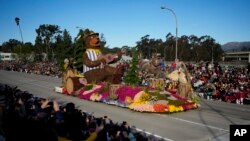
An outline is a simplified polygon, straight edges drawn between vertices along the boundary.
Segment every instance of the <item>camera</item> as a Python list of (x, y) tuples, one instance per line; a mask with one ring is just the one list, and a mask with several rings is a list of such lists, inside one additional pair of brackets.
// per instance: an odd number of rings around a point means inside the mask
[(123, 121), (122, 125), (126, 125), (128, 123), (125, 121)]
[(102, 124), (103, 120), (101, 118), (97, 118), (96, 121), (97, 125), (100, 126)]
[(53, 102), (51, 101), (49, 102), (48, 103), (49, 106), (53, 106)]

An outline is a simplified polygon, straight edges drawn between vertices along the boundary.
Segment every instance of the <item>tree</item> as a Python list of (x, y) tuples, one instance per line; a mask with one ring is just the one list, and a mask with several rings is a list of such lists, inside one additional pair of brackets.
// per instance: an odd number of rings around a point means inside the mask
[(35, 48), (34, 50), (35, 56), (34, 60), (37, 61), (43, 61), (44, 58), (43, 55), (46, 51), (45, 52), (46, 49), (45, 44), (43, 44), (42, 38), (39, 36), (37, 36), (35, 40), (35, 46), (34, 44)]
[[(202, 60), (207, 61), (211, 61), (212, 57), (212, 53), (213, 53), (213, 57), (215, 61), (219, 61), (223, 51), (221, 47), (218, 43), (215, 42), (215, 39), (207, 35), (199, 37), (198, 37), (194, 35), (189, 36), (183, 35), (178, 40), (178, 59), (179, 59), (183, 61), (200, 61)], [(154, 52), (161, 53), (161, 56), (164, 56), (165, 60), (168, 61), (173, 61), (175, 58), (174, 53), (175, 55), (175, 50), (174, 46), (176, 41), (174, 36), (170, 33), (169, 32), (166, 36), (166, 40), (164, 42), (160, 39), (153, 39), (149, 38), (149, 34), (142, 37), (140, 41), (136, 42), (137, 43), (136, 47), (141, 53), (143, 58), (150, 58), (152, 53)]]
[(64, 59), (67, 58), (71, 58), (75, 57), (73, 55), (74, 52), (72, 43), (72, 39), (68, 31), (66, 29), (63, 31), (63, 35), (57, 35), (55, 45), (54, 44), (55, 48), (55, 55), (56, 53), (55, 57), (57, 61), (60, 65), (62, 67), (64, 63)]
[(199, 48), (200, 41), (198, 37), (194, 35), (190, 35), (192, 36), (189, 36), (189, 41), (191, 52), (191, 57), (192, 57), (191, 61), (196, 61), (197, 63), (199, 55), (197, 52), (197, 48)]
[(222, 49), (220, 44), (216, 43), (215, 43), (213, 47), (214, 49), (213, 48), (214, 56), (214, 60), (217, 61), (221, 60), (223, 58), (221, 57), (224, 52), (223, 49)]
[(14, 52), (14, 49), (18, 46), (22, 44), (21, 42), (15, 39), (9, 39), (9, 41), (3, 43), (2, 46), (1, 51), (4, 52)]
[(18, 27), (19, 25), (19, 21), (21, 20), (17, 17), (16, 16), (15, 21), (17, 25)]
[(18, 54), (19, 58), (20, 59), (25, 62), (29, 60), (32, 61), (32, 54), (34, 50), (34, 47), (32, 43), (28, 42), (22, 45), (21, 44), (16, 47), (13, 52), (17, 54)]
[(138, 65), (137, 67), (138, 61), (138, 57), (137, 53), (134, 52), (132, 60), (128, 69), (127, 75), (125, 76), (124, 81), (126, 84), (134, 85), (138, 85), (140, 80), (138, 76)]
[(176, 41), (174, 36), (170, 33), (169, 32), (166, 36), (166, 41), (163, 43), (164, 49), (163, 53), (164, 51), (165, 60), (171, 61), (175, 59), (174, 53), (175, 55), (175, 50), (174, 46)]
[(213, 56), (213, 47), (215, 44), (215, 39), (214, 39), (211, 37), (207, 35), (203, 36), (201, 36), (200, 39), (201, 42), (200, 43), (201, 46), (199, 47), (202, 48), (198, 50), (200, 54), (202, 54), (201, 58), (199, 59), (206, 61), (211, 61)]
[(191, 57), (192, 59), (190, 46), (188, 36), (182, 35), (184, 36), (181, 36), (178, 40), (178, 58), (179, 60), (183, 60), (190, 61)]
[(51, 61), (54, 56), (55, 53), (54, 50), (51, 45), (56, 42), (56, 37), (61, 33), (60, 28), (58, 25), (54, 25), (45, 24), (41, 25), (40, 25), (38, 29), (36, 29), (37, 37), (37, 41), (39, 41), (39, 44), (45, 45), (45, 50), (47, 57), (45, 58), (49, 61)]
[(108, 47), (110, 46), (106, 46), (106, 40), (103, 33), (101, 34), (100, 35), (101, 49), (103, 54), (106, 54), (112, 52), (114, 51)]
[(141, 37), (141, 41), (136, 42), (137, 46), (136, 44), (136, 48), (138, 48), (139, 52), (143, 53), (142, 54), (142, 57), (145, 58), (150, 58), (150, 54), (149, 43), (149, 35), (144, 35), (146, 36)]
[(74, 54), (75, 66), (78, 71), (82, 72), (83, 62), (83, 53), (86, 49), (85, 46), (83, 46), (84, 39), (82, 38), (84, 35), (84, 30), (80, 29), (78, 34), (77, 35), (76, 39), (75, 37), (74, 50)]
[(16, 23), (19, 28), (22, 41), (23, 44), (23, 38), (21, 29), (20, 24), (20, 18), (16, 17), (15, 20)]

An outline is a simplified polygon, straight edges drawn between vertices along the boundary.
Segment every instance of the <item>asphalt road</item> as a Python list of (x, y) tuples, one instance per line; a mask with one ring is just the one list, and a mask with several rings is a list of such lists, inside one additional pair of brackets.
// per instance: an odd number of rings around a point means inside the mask
[(0, 70), (0, 83), (15, 86), (24, 91), (28, 91), (36, 96), (47, 98), (56, 98), (59, 102), (64, 103), (71, 102), (75, 103), (78, 108), (90, 113), (93, 112), (94, 116), (99, 117), (107, 115), (114, 121), (117, 122), (127, 121), (131, 126), (135, 126), (137, 130), (141, 130), (148, 134), (153, 134), (166, 140), (171, 141), (210, 141), (208, 140), (217, 141), (229, 141), (229, 128), (231, 124), (250, 124), (250, 105), (239, 105), (217, 101), (213, 101), (201, 100), (201, 108), (184, 112), (169, 114), (140, 113), (128, 109), (96, 102), (83, 100), (76, 97), (68, 96), (54, 92), (54, 87), (61, 85), (61, 79), (45, 76)]

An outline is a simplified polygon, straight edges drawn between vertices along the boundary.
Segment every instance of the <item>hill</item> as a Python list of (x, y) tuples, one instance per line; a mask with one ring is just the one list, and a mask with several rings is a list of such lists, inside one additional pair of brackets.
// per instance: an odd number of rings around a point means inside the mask
[(246, 50), (250, 51), (250, 41), (246, 42), (229, 42), (221, 46), (224, 51), (244, 51), (242, 50), (246, 51)]

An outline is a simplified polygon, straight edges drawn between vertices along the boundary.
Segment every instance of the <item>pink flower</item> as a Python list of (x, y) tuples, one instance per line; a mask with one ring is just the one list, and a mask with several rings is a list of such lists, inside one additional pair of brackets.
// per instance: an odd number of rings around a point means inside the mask
[(123, 86), (123, 87), (118, 88), (116, 91), (116, 93), (118, 97), (118, 101), (120, 101), (124, 102), (127, 96), (132, 98), (133, 99), (136, 94), (142, 90), (140, 87)]

